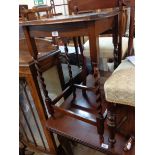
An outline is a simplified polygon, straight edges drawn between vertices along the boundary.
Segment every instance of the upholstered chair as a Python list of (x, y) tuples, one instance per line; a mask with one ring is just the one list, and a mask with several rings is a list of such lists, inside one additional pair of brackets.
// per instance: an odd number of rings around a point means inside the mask
[[(134, 143), (135, 123), (135, 62), (135, 58), (134, 56), (132, 57), (128, 57), (120, 63), (118, 67), (117, 67), (109, 78), (105, 81), (104, 86), (104, 91), (105, 101), (107, 105), (107, 109), (108, 113), (107, 118), (107, 123), (109, 130), (109, 143), (113, 146), (116, 142), (117, 144), (117, 137), (115, 137), (116, 132), (118, 132), (125, 135), (128, 139), (126, 144), (124, 144), (124, 151), (128, 151), (128, 150), (132, 149), (133, 143)], [(130, 0), (130, 18), (129, 35), (128, 52), (128, 56), (133, 55), (133, 46), (134, 40), (133, 42), (134, 34), (134, 23), (135, 11), (134, 4), (135, 4), (134, 0)]]
[[(113, 71), (113, 67), (112, 66), (112, 70), (110, 66), (112, 65), (113, 66), (113, 64), (107, 62), (113, 62), (114, 56), (114, 52), (113, 39), (111, 35), (106, 35), (108, 34), (99, 36), (99, 40), (100, 58), (100, 69), (106, 71)], [(122, 32), (122, 59), (124, 59), (128, 51), (128, 46), (129, 38), (128, 34), (130, 21), (130, 10), (129, 8), (125, 10), (123, 10), (122, 17), (122, 26), (121, 24), (120, 28)], [(87, 40), (84, 44), (84, 55), (88, 58), (90, 57), (89, 40)]]
[[(107, 37), (101, 36), (100, 38), (99, 36), (99, 40), (100, 56), (100, 64), (101, 62), (100, 69), (106, 71), (110, 70), (109, 69), (108, 66), (108, 62), (109, 60), (113, 60), (114, 56), (114, 49), (112, 41), (112, 37)], [(128, 45), (128, 38), (126, 37), (122, 37), (122, 58), (125, 57), (126, 51), (127, 53)], [(84, 55), (88, 58), (90, 57), (89, 42), (89, 40), (87, 40), (84, 45)]]
[[(107, 124), (109, 128), (109, 141), (112, 146), (116, 141), (117, 143), (117, 138), (115, 138), (115, 133), (117, 132), (121, 132), (121, 126), (126, 123), (126, 128), (129, 128), (127, 129), (123, 129), (124, 131), (125, 136), (129, 138), (129, 139), (125, 145), (124, 143), (124, 149), (125, 151), (130, 150), (133, 144), (134, 140), (134, 118), (135, 112), (134, 114), (135, 108), (135, 68), (134, 64), (127, 59), (126, 59), (122, 61), (122, 62), (115, 70), (112, 74), (106, 81), (104, 84), (105, 101), (107, 105), (108, 114), (107, 119)], [(121, 123), (118, 123), (118, 120), (120, 120)], [(123, 118), (121, 115), (123, 112)]]

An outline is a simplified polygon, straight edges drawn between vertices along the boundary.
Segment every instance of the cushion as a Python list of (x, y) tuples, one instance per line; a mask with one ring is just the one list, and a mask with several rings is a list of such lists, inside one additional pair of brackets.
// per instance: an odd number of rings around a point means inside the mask
[(113, 73), (108, 79), (105, 83), (104, 85), (105, 97), (107, 101), (119, 104), (134, 106), (135, 106), (135, 68), (133, 64), (127, 60), (124, 60)]
[[(113, 58), (113, 51), (114, 49), (112, 41), (112, 37), (99, 37), (99, 41), (100, 55), (101, 58)], [(126, 37), (122, 37), (122, 57), (124, 56), (128, 48), (128, 38)], [(87, 57), (91, 56), (90, 55), (89, 44), (89, 39), (84, 45), (84, 55)]]

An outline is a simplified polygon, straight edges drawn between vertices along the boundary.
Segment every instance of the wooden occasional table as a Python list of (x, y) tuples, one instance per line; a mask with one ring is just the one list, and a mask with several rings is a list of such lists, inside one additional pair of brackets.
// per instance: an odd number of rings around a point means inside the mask
[[(115, 9), (101, 11), (101, 12), (81, 14), (80, 15), (62, 16), (55, 17), (51, 18), (32, 21), (21, 22), (20, 24), (23, 28), (28, 45), (30, 53), (32, 57), (36, 58), (35, 52), (37, 52), (33, 43), (33, 39), (37, 37), (50, 37), (54, 34), (55, 36), (64, 37), (69, 37), (88, 36), (90, 43), (90, 54), (92, 62), (99, 63), (99, 45), (98, 38), (99, 34), (113, 28), (115, 36), (119, 36), (118, 35), (117, 25), (115, 28), (115, 23), (117, 18), (119, 14), (119, 8), (113, 8)], [(54, 132), (75, 141), (105, 153), (110, 154), (134, 154), (130, 152), (124, 153), (121, 148), (126, 140), (122, 137), (117, 137), (119, 140), (115, 148), (111, 148), (107, 150), (101, 147), (98, 140), (98, 136), (96, 132), (96, 128), (93, 126), (84, 122), (82, 122), (73, 118), (69, 118), (68, 116), (64, 116), (65, 120), (57, 119), (53, 120), (49, 120), (46, 125), (50, 131)], [(105, 136), (105, 142), (108, 143), (108, 134), (107, 129), (104, 134)], [(64, 122), (68, 122), (70, 130), (65, 126), (67, 128), (62, 128), (63, 125), (65, 125)], [(117, 42), (114, 42), (114, 52), (118, 46)], [(78, 128), (82, 129), (79, 133), (76, 132)], [(30, 39), (32, 39), (32, 43), (31, 45)]]
[[(51, 37), (53, 33), (54, 34), (61, 37), (70, 37), (87, 36), (89, 37), (90, 47), (90, 54), (92, 62), (99, 62), (99, 39), (98, 41), (99, 34), (108, 30), (111, 28), (114, 28), (115, 22), (114, 22), (119, 13), (119, 8), (114, 8), (110, 10), (109, 9), (107, 10), (105, 9), (99, 12), (89, 13), (77, 15), (58, 16), (51, 18), (38, 20), (30, 21), (20, 22), (20, 25), (23, 26), (24, 31), (26, 38), (30, 35), (30, 37), (34, 38), (35, 37)], [(117, 34), (119, 32), (115, 29)], [(33, 49), (30, 49), (30, 53), (32, 54), (31, 50)]]

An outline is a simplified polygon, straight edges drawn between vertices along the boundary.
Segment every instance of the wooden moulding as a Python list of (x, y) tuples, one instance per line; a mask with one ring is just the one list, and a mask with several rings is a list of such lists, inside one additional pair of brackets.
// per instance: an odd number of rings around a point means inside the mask
[[(116, 137), (117, 141), (114, 148), (110, 148), (110, 147), (107, 149), (102, 148), (101, 145), (98, 133), (97, 132), (97, 128), (94, 126), (85, 122), (81, 121), (77, 119), (57, 112), (55, 115), (55, 118), (51, 118), (47, 120), (46, 126), (48, 129), (48, 130), (57, 134), (65, 137), (69, 139), (77, 142), (84, 145), (99, 151), (105, 153), (109, 155), (134, 155), (134, 147), (129, 151), (128, 152), (124, 152), (123, 149), (126, 139), (119, 134), (116, 134)], [(104, 143), (107, 144), (108, 144), (108, 138), (109, 136), (107, 127), (106, 126), (104, 133)]]

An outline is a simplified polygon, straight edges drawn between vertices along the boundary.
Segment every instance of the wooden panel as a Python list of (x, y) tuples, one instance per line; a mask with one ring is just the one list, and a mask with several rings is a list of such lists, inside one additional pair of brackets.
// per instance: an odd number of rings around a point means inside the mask
[[(47, 52), (55, 50), (54, 46), (52, 46), (51, 41), (39, 38), (37, 38), (35, 39), (38, 51), (39, 52)], [(27, 52), (29, 51), (28, 48), (27, 44), (26, 39), (23, 39), (19, 40), (19, 48), (20, 52), (24, 52), (22, 51)]]
[(96, 32), (95, 31), (96, 35), (101, 34), (101, 33), (106, 31), (110, 29), (111, 28), (112, 30), (113, 23), (113, 19), (115, 18), (106, 18), (108, 19), (99, 20), (95, 22)]
[(73, 11), (74, 12), (75, 7), (77, 7), (79, 12), (80, 11), (94, 10), (106, 8), (111, 8), (117, 6), (117, 0), (84, 0), (86, 1), (82, 0), (70, 0), (69, 3), (69, 11), (70, 15)]
[(115, 8), (111, 9), (106, 9), (102, 10), (99, 12), (86, 13), (84, 14), (75, 15), (59, 16), (55, 16), (57, 17), (43, 19), (30, 21), (22, 21), (21, 20), (20, 25), (26, 26), (39, 25), (37, 26), (45, 25), (54, 24), (52, 25), (58, 24), (73, 23), (85, 21), (85, 22), (88, 21), (92, 21), (104, 19), (108, 17), (113, 17), (113, 16), (118, 14), (119, 12), (119, 8)]
[[(51, 67), (57, 64), (58, 63), (57, 61), (57, 57), (60, 51), (54, 51), (52, 52), (42, 53), (38, 55), (39, 59), (39, 62), (41, 66), (41, 71), (45, 71)], [(20, 58), (19, 56), (20, 60), (19, 58), (20, 64), (20, 70), (19, 72), (25, 76), (27, 75), (25, 74), (31, 74), (30, 69), (32, 69), (34, 74), (35, 70), (34, 65), (34, 62), (32, 58), (28, 52), (28, 51), (26, 52), (20, 52)]]
[(80, 22), (80, 26), (78, 23), (71, 23), (61, 24), (49, 25), (37, 26), (33, 26), (29, 28), (31, 37), (52, 37), (52, 33), (53, 31), (57, 31), (59, 35), (59, 36), (64, 37), (70, 37), (82, 35), (85, 34), (83, 35), (88, 35), (87, 30), (86, 32), (87, 24), (84, 22)]
[[(52, 35), (52, 31), (58, 31), (60, 37), (66, 37), (81, 36), (83, 35), (88, 36), (89, 34), (88, 30), (89, 24), (93, 22), (93, 21), (84, 22), (84, 21), (82, 22), (71, 23), (61, 24), (46, 25), (38, 26), (30, 26), (29, 28), (31, 37), (51, 37)], [(109, 30), (109, 28), (112, 28), (113, 21), (113, 17), (109, 17), (101, 20), (97, 20), (95, 23), (96, 31), (96, 35), (98, 35), (103, 32)]]

